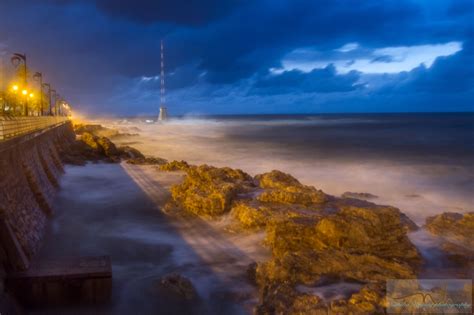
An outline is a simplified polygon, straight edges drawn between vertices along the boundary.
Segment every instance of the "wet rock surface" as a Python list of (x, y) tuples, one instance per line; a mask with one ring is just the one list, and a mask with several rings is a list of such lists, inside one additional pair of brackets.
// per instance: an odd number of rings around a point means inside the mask
[[(99, 124), (75, 124), (74, 127), (75, 132), (77, 135), (81, 135), (85, 133), (89, 133), (96, 136), (101, 137), (105, 137), (109, 138), (129, 136), (135, 136), (138, 134), (127, 133), (123, 133), (118, 130), (112, 128), (108, 128), (103, 126)], [(136, 131), (138, 130), (133, 130)]]
[(112, 163), (116, 163), (124, 160), (128, 160), (133, 164), (163, 164), (167, 161), (159, 158), (146, 157), (138, 150), (130, 146), (125, 146), (117, 147), (108, 137), (125, 136), (129, 134), (120, 134), (117, 130), (106, 128), (100, 125), (88, 124), (77, 124), (73, 127), (78, 139), (69, 145), (68, 149), (61, 153), (61, 157), (64, 163), (78, 165), (83, 165), (89, 161), (103, 161)]
[(474, 212), (464, 213), (464, 214), (448, 212), (427, 218), (424, 228), (431, 233), (440, 237), (442, 241), (441, 248), (448, 256), (448, 259), (457, 264), (458, 266), (474, 270)]
[(375, 199), (379, 197), (375, 195), (370, 193), (360, 192), (346, 192), (341, 195), (342, 198), (351, 198), (365, 200)]
[(185, 161), (177, 161), (175, 160), (171, 162), (167, 162), (160, 166), (160, 170), (165, 171), (176, 171), (180, 170), (184, 171), (188, 170), (191, 166)]
[(464, 213), (466, 214), (454, 213), (445, 213), (427, 218), (425, 228), (430, 232), (436, 235), (445, 237), (451, 240), (467, 247), (474, 248), (474, 212)]
[(236, 170), (229, 168), (220, 168), (204, 165), (197, 167), (191, 167), (187, 169), (187, 175), (182, 183), (171, 188), (171, 192), (174, 202), (185, 210), (202, 217), (212, 218), (227, 213), (230, 209), (232, 203), (238, 194), (249, 190), (255, 186), (252, 177), (240, 170)]
[[(204, 217), (214, 218), (230, 212), (231, 217), (245, 230), (266, 230), (265, 245), (271, 250), (272, 256), (270, 260), (250, 266), (247, 272), (250, 282), (256, 281), (260, 292), (260, 302), (256, 314), (325, 314), (329, 311), (344, 313), (377, 313), (383, 310), (384, 283), (386, 279), (415, 278), (423, 262), (422, 257), (406, 235), (419, 227), (397, 208), (379, 205), (363, 200), (330, 196), (312, 186), (306, 186), (290, 175), (276, 170), (252, 177), (244, 172), (227, 168), (218, 168), (205, 165), (197, 167), (189, 167), (184, 182), (172, 188), (173, 205), (185, 211)], [(315, 295), (299, 292), (296, 287), (302, 284), (312, 286), (324, 281), (328, 283), (342, 281), (354, 281), (364, 285), (361, 290), (345, 298), (328, 302)]]
[(311, 186), (302, 185), (298, 180), (290, 175), (274, 169), (273, 171), (256, 176), (255, 178), (261, 188), (266, 190), (258, 196), (258, 200), (264, 202), (268, 202), (308, 206), (317, 205), (327, 201), (327, 195)]
[(141, 157), (137, 157), (127, 160), (127, 163), (137, 165), (163, 165), (167, 163), (167, 160), (162, 158), (156, 157), (146, 157), (142, 155)]

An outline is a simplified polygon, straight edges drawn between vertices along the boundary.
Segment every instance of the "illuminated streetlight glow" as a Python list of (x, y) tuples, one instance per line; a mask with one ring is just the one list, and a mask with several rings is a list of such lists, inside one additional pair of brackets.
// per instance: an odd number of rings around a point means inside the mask
[(28, 92), (25, 88), (23, 91), (22, 89), (22, 93), (23, 95), (27, 95), (28, 93)]
[(13, 85), (12, 89), (15, 91), (19, 90), (18, 89), (18, 85)]
[(34, 93), (30, 93), (29, 96), (31, 98), (35, 97), (34, 96)]

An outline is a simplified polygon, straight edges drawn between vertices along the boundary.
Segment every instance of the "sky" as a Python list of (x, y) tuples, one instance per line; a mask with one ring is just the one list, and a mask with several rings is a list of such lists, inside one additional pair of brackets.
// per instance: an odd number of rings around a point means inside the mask
[(165, 59), (166, 104), (171, 115), (313, 113), (474, 111), (474, 0), (464, 0), (198, 0), (0, 0), (0, 58), (4, 67), (10, 67), (9, 56), (15, 52), (26, 53), (31, 68), (44, 73), (45, 78), (80, 112), (88, 114), (135, 115), (152, 115), (158, 112), (160, 101), (160, 40), (164, 41)]

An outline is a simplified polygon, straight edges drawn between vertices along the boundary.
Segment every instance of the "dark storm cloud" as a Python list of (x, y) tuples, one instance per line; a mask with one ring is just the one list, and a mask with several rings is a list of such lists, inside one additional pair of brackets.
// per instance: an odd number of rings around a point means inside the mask
[(221, 18), (230, 12), (233, 8), (244, 5), (249, 0), (136, 0), (132, 1), (116, 0), (44, 0), (42, 1), (61, 5), (65, 5), (87, 3), (95, 5), (100, 11), (107, 15), (130, 20), (138, 23), (149, 24), (157, 22), (169, 22), (179, 24), (194, 26), (198, 26), (209, 23), (210, 21)]
[(177, 45), (190, 54), (186, 58), (198, 57), (201, 61), (200, 67), (208, 72), (207, 77), (211, 83), (231, 83), (255, 73), (278, 65), (282, 56), (293, 48), (312, 45), (325, 49), (338, 47), (355, 38), (365, 42), (369, 45), (381, 45), (386, 32), (391, 34), (389, 41), (394, 44), (404, 42), (404, 33), (415, 31), (410, 23), (421, 15), (418, 8), (406, 1), (388, 2), (373, 1), (357, 2), (357, 5), (350, 6), (344, 1), (259, 1), (236, 12), (228, 18), (196, 34), (190, 34), (191, 38), (196, 36), (202, 40), (196, 40), (192, 50), (186, 50), (186, 43)]
[(361, 87), (357, 82), (359, 79), (359, 74), (353, 71), (343, 75), (337, 75), (334, 65), (330, 65), (323, 69), (315, 69), (308, 73), (305, 73), (298, 70), (286, 71), (281, 74), (269, 75), (263, 78), (256, 83), (252, 92), (258, 94), (276, 94), (299, 93), (310, 93), (317, 92), (322, 93), (347, 92), (355, 90)]
[[(363, 95), (390, 95), (398, 92), (415, 99), (419, 93), (450, 93), (460, 89), (465, 90), (473, 75), (465, 65), (469, 62), (468, 45), (460, 53), (440, 59), (429, 69), (421, 67), (408, 73), (392, 76), (389, 84), (379, 84), (382, 88), (376, 91), (365, 91), (363, 77), (356, 73), (338, 74), (331, 68), (313, 70), (306, 73), (287, 71), (279, 75), (269, 75), (269, 68), (280, 68), (283, 56), (300, 47), (315, 47), (321, 51), (342, 54), (334, 50), (348, 43), (360, 43), (359, 58), (363, 58), (365, 53), (376, 48), (445, 43), (453, 41), (465, 42), (472, 34), (472, 1), (373, 0), (359, 1), (327, 0), (264, 0), (254, 1), (244, 0), (162, 1), (84, 0), (1, 0), (0, 5), (0, 44), (8, 45), (8, 49), (27, 52), (32, 61), (31, 65), (47, 73), (49, 78), (75, 102), (80, 105), (97, 104), (93, 109), (133, 111), (139, 108), (150, 108), (149, 101), (157, 97), (160, 67), (159, 60), (159, 39), (164, 39), (166, 50), (167, 89), (184, 97), (192, 95), (211, 96), (217, 93), (235, 95), (239, 103), (245, 102), (246, 95), (254, 102), (260, 97), (259, 104), (264, 104), (277, 93), (281, 102), (291, 102), (299, 92), (298, 101), (307, 100), (308, 112), (313, 107), (311, 93), (332, 94), (327, 104), (336, 103), (338, 92), (343, 97), (361, 95), (357, 103), (373, 101)], [(391, 62), (391, 56), (382, 57), (372, 62)], [(135, 100), (133, 109), (127, 109), (132, 96)], [(218, 101), (212, 98), (208, 102)]]
[(149, 23), (165, 21), (188, 25), (200, 25), (205, 24), (215, 19), (221, 18), (227, 14), (231, 9), (244, 2), (237, 0), (143, 0), (127, 1), (107, 0), (96, 1), (97, 7), (106, 13), (116, 16), (128, 18), (138, 22)]
[[(379, 94), (391, 94), (395, 95), (400, 94), (422, 93), (434, 95), (442, 94), (474, 92), (474, 46), (472, 41), (468, 41), (463, 45), (463, 49), (454, 55), (446, 57), (439, 57), (429, 69), (422, 65), (407, 73), (403, 73), (398, 76), (397, 84), (386, 86), (378, 91)], [(465, 100), (468, 102), (472, 100)]]

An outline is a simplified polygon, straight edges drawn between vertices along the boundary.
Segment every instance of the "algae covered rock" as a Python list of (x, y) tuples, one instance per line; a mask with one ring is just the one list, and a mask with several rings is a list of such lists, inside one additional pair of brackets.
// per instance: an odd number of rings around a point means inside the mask
[(275, 283), (264, 288), (261, 292), (260, 301), (262, 302), (255, 308), (255, 313), (261, 315), (279, 314), (298, 315), (308, 314), (313, 315), (342, 314), (384, 314), (386, 305), (385, 290), (383, 283), (372, 283), (364, 286), (357, 292), (348, 297), (325, 301), (317, 295), (300, 292), (292, 286), (287, 283), (274, 284)]
[(278, 284), (274, 283), (264, 287), (261, 291), (260, 299), (261, 303), (255, 308), (255, 314), (260, 315), (286, 314), (291, 315), (300, 315), (304, 314), (313, 315), (328, 315), (327, 305), (317, 296), (298, 292), (293, 286), (287, 283), (280, 283)]
[(167, 163), (167, 160), (162, 158), (156, 157), (146, 157), (142, 156), (144, 157), (140, 157), (127, 160), (128, 165), (129, 164), (140, 165), (157, 165), (161, 166)]
[(271, 217), (272, 211), (269, 207), (252, 204), (248, 202), (237, 202), (232, 208), (231, 213), (232, 217), (240, 223), (242, 227), (250, 229), (261, 228), (265, 226)]
[(130, 160), (135, 159), (144, 159), (145, 157), (140, 151), (132, 147), (127, 145), (128, 146), (120, 146), (118, 149), (121, 153), (122, 156)]
[(99, 154), (106, 156), (104, 157), (115, 158), (120, 155), (120, 152), (115, 145), (110, 139), (101, 136), (99, 137), (87, 132), (83, 132), (81, 136), (80, 141), (84, 143), (89, 147), (94, 150)]
[(459, 243), (474, 249), (474, 212), (464, 213), (466, 214), (454, 213), (444, 213), (427, 218), (425, 228), (433, 234), (445, 237), (453, 241), (459, 242)]
[(266, 242), (272, 251), (273, 259), (258, 268), (259, 278), (262, 282), (273, 281), (288, 281), (292, 283), (312, 283), (319, 280), (322, 275), (336, 275), (343, 279), (361, 281), (377, 281), (389, 278), (407, 278), (414, 277), (421, 262), (421, 258), (418, 252), (407, 236), (398, 209), (387, 207), (360, 208), (349, 207), (340, 210), (334, 214), (321, 217), (293, 218), (288, 220), (276, 221), (267, 227), (267, 235)]
[(98, 137), (88, 132), (83, 132), (81, 136), (80, 140), (84, 143), (89, 147), (97, 151), (102, 150), (101, 146), (97, 143)]
[(474, 269), (474, 212), (470, 212), (465, 214), (455, 213), (444, 213), (427, 218), (425, 228), (431, 233), (442, 237), (443, 241), (440, 248), (447, 254), (447, 258), (458, 266), (463, 268), (470, 269)]
[(227, 167), (220, 168), (204, 165), (197, 167), (192, 167), (187, 169), (187, 175), (182, 183), (172, 187), (171, 192), (173, 200), (177, 205), (186, 210), (197, 215), (207, 217), (213, 217), (224, 214), (230, 210), (233, 201), (237, 194), (245, 191), (254, 185), (253, 180), (249, 175), (240, 170), (231, 169)]
[(120, 155), (120, 152), (112, 141), (110, 141), (110, 139), (100, 136), (102, 137), (98, 137), (97, 142), (97, 143), (103, 150), (104, 154), (108, 157), (116, 157)]
[(302, 184), (295, 178), (290, 175), (277, 170), (270, 171), (272, 172), (257, 175), (255, 178), (261, 188), (265, 188), (265, 191), (259, 195), (258, 200), (264, 202), (290, 204), (297, 204), (306, 206), (310, 206), (322, 204), (328, 200), (328, 196), (321, 191), (311, 186), (307, 186)]
[(180, 170), (184, 171), (188, 170), (191, 166), (185, 161), (184, 160), (178, 161), (175, 160), (171, 162), (167, 162), (162, 165), (161, 165), (159, 169), (163, 171), (176, 171)]
[(299, 187), (303, 185), (295, 178), (289, 174), (282, 172), (278, 170), (272, 170), (271, 172), (260, 174), (255, 176), (255, 178), (258, 182), (258, 185), (263, 188), (268, 188), (285, 189), (290, 186)]

